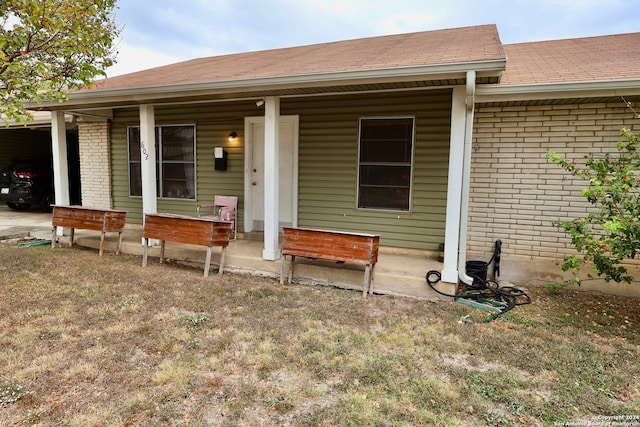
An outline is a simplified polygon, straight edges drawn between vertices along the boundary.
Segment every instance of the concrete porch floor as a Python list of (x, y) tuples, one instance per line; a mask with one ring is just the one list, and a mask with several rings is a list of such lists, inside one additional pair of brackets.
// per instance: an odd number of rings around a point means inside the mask
[[(379, 253), (379, 260), (375, 267), (372, 283), (374, 293), (430, 299), (444, 298), (431, 290), (425, 280), (426, 273), (431, 270), (441, 270), (443, 265), (428, 252), (381, 247)], [(328, 261), (297, 258), (293, 283), (307, 283), (322, 284), (361, 291), (364, 279), (364, 267), (354, 264), (340, 264)], [(262, 248), (261, 234), (246, 236), (230, 243), (226, 253), (225, 272), (234, 272), (279, 278), (281, 261), (267, 261), (262, 259)], [(14, 211), (3, 205), (0, 208), (0, 239), (17, 238), (29, 235), (39, 239), (51, 240), (51, 214), (32, 209), (20, 212)], [(205, 247), (167, 242), (164, 256), (169, 259), (193, 264), (199, 269), (203, 268), (206, 251)], [(123, 236), (122, 253), (142, 257), (143, 250), (141, 226), (127, 225)], [(100, 240), (100, 233), (95, 231), (75, 230), (75, 245), (96, 249), (96, 258)], [(106, 254), (114, 254), (117, 247), (117, 233), (107, 233), (105, 248)], [(213, 248), (210, 278), (215, 279), (221, 252), (220, 248)], [(150, 248), (148, 264), (159, 263), (159, 247)], [(439, 289), (449, 293), (454, 293), (454, 285), (440, 283)], [(61, 244), (68, 245), (70, 236), (66, 235), (58, 239)], [(171, 267), (167, 267), (168, 274)]]
[[(443, 298), (430, 289), (425, 280), (426, 273), (431, 270), (441, 270), (443, 265), (424, 251), (406, 251), (393, 248), (380, 247), (379, 260), (375, 267), (372, 283), (374, 293), (431, 299)], [(328, 261), (297, 258), (293, 282), (320, 284), (361, 291), (364, 279), (364, 266), (348, 263), (340, 264)], [(279, 278), (282, 260), (270, 261), (262, 259), (262, 242), (254, 235), (232, 241), (226, 251), (224, 271), (266, 276)], [(206, 247), (166, 242), (164, 258), (196, 265), (198, 269), (203, 267), (206, 253)], [(142, 229), (136, 226), (128, 226), (123, 234), (122, 253), (132, 255), (143, 256)], [(74, 244), (98, 250), (100, 242), (100, 233), (94, 231), (76, 230)], [(210, 277), (215, 278), (222, 249), (213, 247)], [(105, 253), (114, 253), (117, 247), (117, 233), (107, 233)], [(148, 264), (159, 263), (159, 246), (150, 248)], [(449, 293), (454, 293), (454, 285), (441, 283), (439, 289)], [(62, 244), (69, 244), (69, 236), (65, 235), (58, 240)]]

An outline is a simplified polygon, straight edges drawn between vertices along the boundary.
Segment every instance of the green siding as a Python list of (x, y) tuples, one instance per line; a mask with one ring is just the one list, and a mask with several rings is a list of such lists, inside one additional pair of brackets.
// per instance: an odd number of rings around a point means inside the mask
[[(436, 250), (444, 237), (450, 129), (451, 89), (423, 91), (281, 99), (281, 115), (299, 115), (299, 195), (298, 222), (301, 226), (380, 234), (382, 245), (410, 248)], [(194, 215), (197, 203), (211, 202), (214, 194), (238, 195), (242, 218), (244, 202), (244, 117), (262, 115), (264, 109), (256, 109), (254, 101), (156, 107), (156, 124), (196, 124), (196, 157), (197, 201), (158, 199), (158, 211)], [(394, 212), (357, 209), (358, 119), (365, 116), (414, 116), (416, 120), (411, 212)], [(126, 127), (139, 124), (138, 108), (115, 111), (112, 134), (114, 208), (128, 210), (128, 221), (141, 223), (142, 200), (128, 196), (128, 183)], [(229, 154), (227, 171), (214, 171), (213, 148), (222, 145)], [(226, 138), (233, 129), (240, 135), (236, 143), (229, 143)]]
[[(155, 108), (155, 119), (157, 125), (196, 124), (196, 200), (170, 199), (158, 199), (158, 211), (194, 216), (197, 204), (211, 203), (215, 194), (235, 195), (239, 197), (239, 212), (242, 216), (244, 185), (244, 153), (243, 140), (244, 116), (261, 114), (253, 102), (234, 103), (201, 104)], [(129, 223), (142, 223), (142, 199), (138, 197), (129, 197), (128, 188), (127, 126), (139, 126), (139, 109), (115, 110), (112, 131), (112, 150), (113, 192), (114, 208), (127, 210)], [(215, 171), (213, 151), (215, 146), (222, 146), (228, 154), (228, 167), (226, 171)], [(235, 131), (240, 135), (235, 142), (228, 142), (228, 136), (231, 131)], [(241, 232), (242, 221), (238, 223)]]
[[(450, 129), (451, 90), (390, 93), (282, 100), (281, 115), (297, 114), (300, 118), (299, 167), (299, 226), (381, 234), (382, 245), (410, 248), (436, 250), (444, 238)], [(406, 116), (416, 117), (415, 129), (412, 203), (411, 212), (394, 212), (357, 209), (357, 182), (358, 122), (360, 117), (371, 116)]]

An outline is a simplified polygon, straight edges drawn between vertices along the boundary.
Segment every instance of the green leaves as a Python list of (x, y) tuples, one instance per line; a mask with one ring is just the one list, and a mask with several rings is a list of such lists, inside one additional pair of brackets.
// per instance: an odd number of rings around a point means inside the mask
[(563, 271), (572, 271), (573, 277), (570, 283), (581, 284), (578, 274), (585, 263), (591, 263), (596, 274), (608, 281), (632, 283), (633, 279), (623, 264), (625, 260), (634, 258), (640, 251), (640, 156), (638, 150), (640, 143), (640, 136), (633, 134), (629, 129), (622, 129), (621, 134), (623, 139), (616, 144), (618, 153), (608, 153), (598, 159), (592, 155), (586, 156), (583, 168), (569, 162), (557, 153), (549, 152), (548, 157), (551, 161), (572, 174), (585, 180), (589, 185), (580, 192), (593, 206), (593, 210), (586, 216), (569, 221), (558, 221), (553, 224), (563, 230), (569, 235), (578, 255), (566, 257), (559, 263)]
[(26, 121), (30, 116), (24, 105), (28, 102), (66, 102), (68, 89), (84, 88), (98, 76), (105, 75), (105, 70), (116, 61), (112, 46), (119, 32), (113, 17), (116, 0), (3, 0), (0, 4), (0, 110), (9, 120)]

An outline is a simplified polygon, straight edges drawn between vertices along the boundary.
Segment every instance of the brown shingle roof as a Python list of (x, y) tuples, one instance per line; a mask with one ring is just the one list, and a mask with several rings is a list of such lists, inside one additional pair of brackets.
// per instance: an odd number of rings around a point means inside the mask
[[(544, 89), (543, 85), (556, 84), (570, 86), (595, 82), (620, 82), (638, 90), (640, 79), (640, 33), (573, 39), (502, 45), (495, 24), (471, 27), (377, 37), (196, 59), (107, 79), (98, 82), (95, 88), (72, 92), (66, 107), (74, 105), (106, 108), (132, 101), (136, 103), (165, 101), (244, 97), (279, 96), (283, 94), (307, 94), (315, 91), (377, 90), (435, 85), (464, 84), (465, 71), (475, 69), (484, 76), (477, 79), (482, 96), (517, 94), (524, 99), (532, 93), (545, 91), (547, 98), (563, 88)], [(55, 102), (38, 108), (63, 108)], [(498, 75), (505, 70), (498, 85)]]
[(253, 79), (359, 71), (379, 70), (418, 66), (441, 65), (471, 62), (504, 60), (505, 56), (495, 24), (471, 27), (367, 38), (303, 46), (196, 59), (107, 79), (99, 82), (94, 90), (111, 90), (143, 88)]
[(504, 45), (507, 56), (506, 69), (500, 82), (500, 86), (513, 86), (543, 84), (627, 80), (640, 79), (640, 33), (538, 42)]

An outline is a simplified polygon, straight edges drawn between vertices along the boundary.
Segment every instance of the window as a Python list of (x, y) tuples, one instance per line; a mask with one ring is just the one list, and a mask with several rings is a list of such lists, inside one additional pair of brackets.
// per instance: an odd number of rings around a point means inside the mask
[[(157, 193), (163, 198), (195, 199), (195, 126), (157, 126), (155, 131), (156, 143), (156, 177)], [(129, 191), (131, 196), (142, 196), (141, 166), (140, 133), (139, 127), (129, 127), (128, 132), (129, 154)]]
[(358, 208), (409, 211), (410, 207), (414, 118), (361, 118), (360, 123), (358, 199)]

